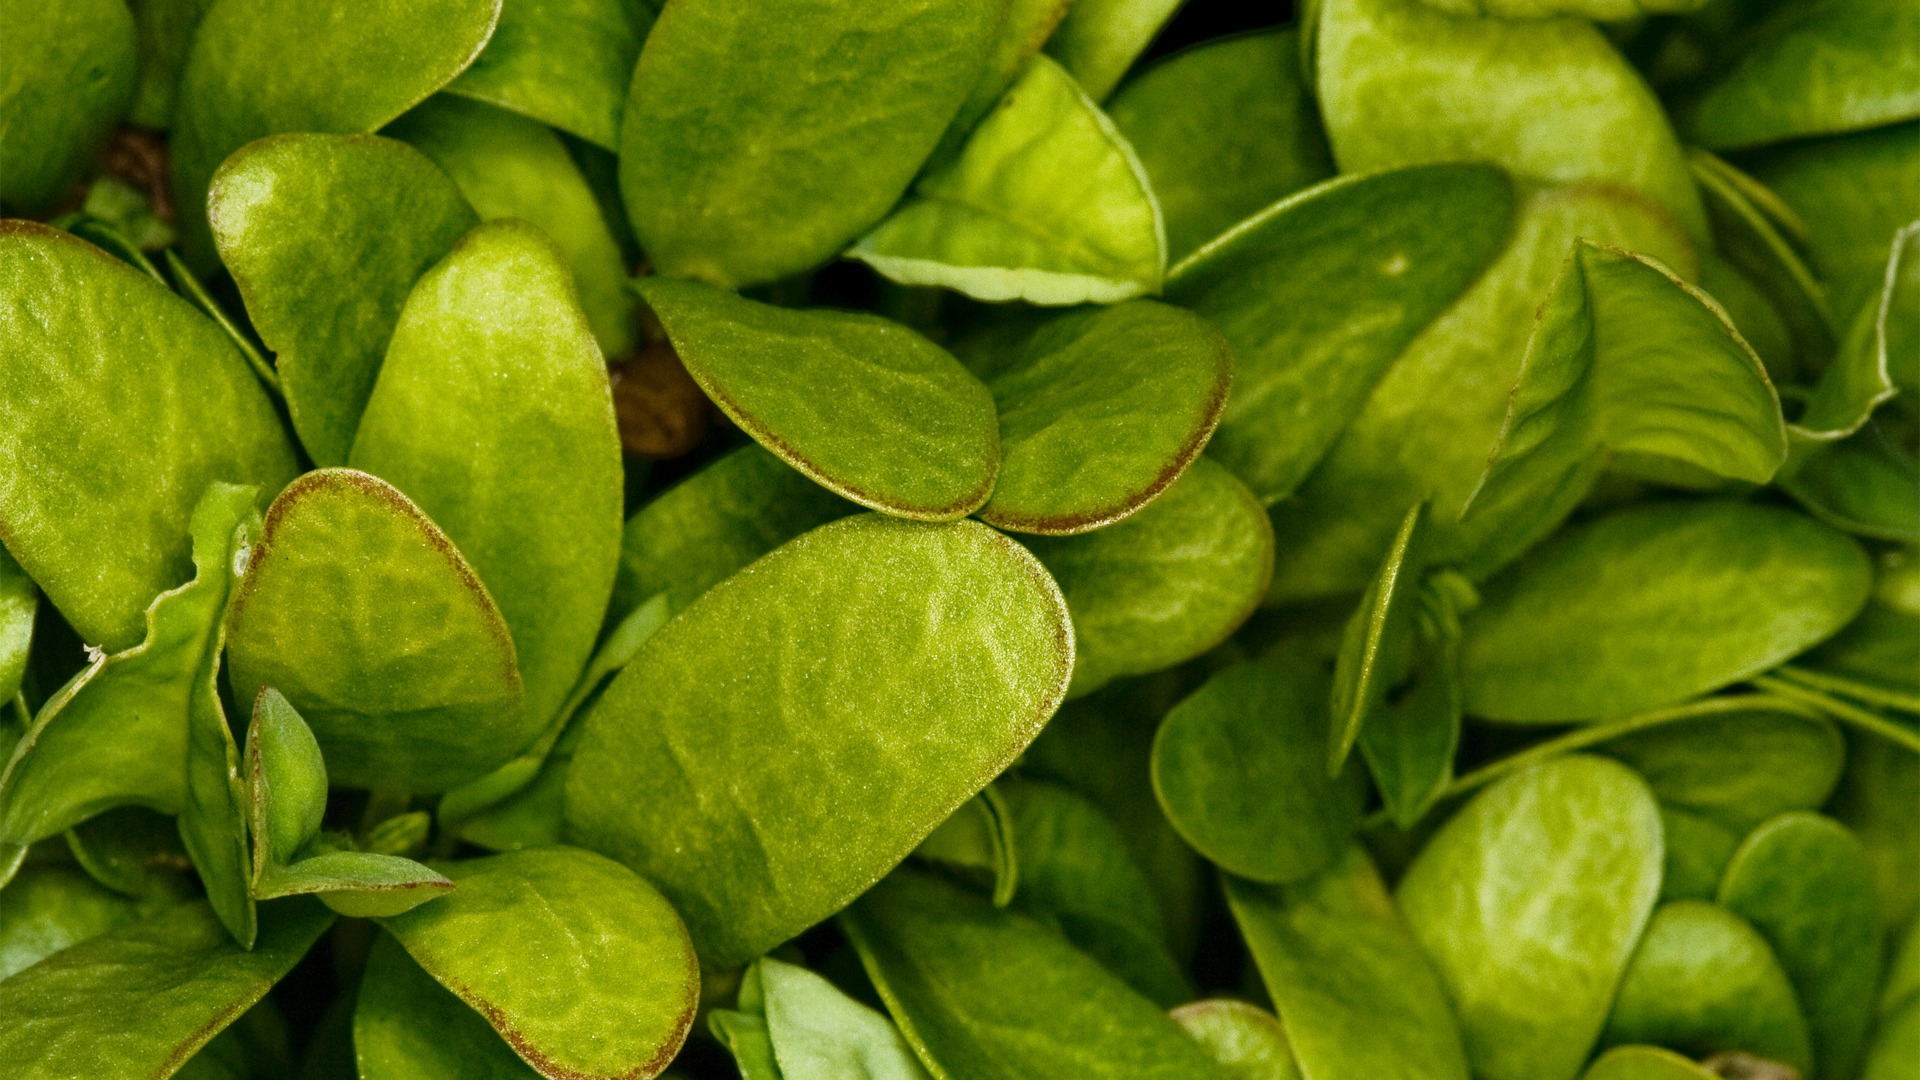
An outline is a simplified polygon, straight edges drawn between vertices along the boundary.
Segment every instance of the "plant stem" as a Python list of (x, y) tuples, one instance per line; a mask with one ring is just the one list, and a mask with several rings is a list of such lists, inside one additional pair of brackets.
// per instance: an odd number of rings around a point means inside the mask
[(1750, 680), (1755, 687), (1801, 702), (1837, 720), (1878, 736), (1920, 755), (1920, 732), (1907, 727), (1870, 711), (1840, 700), (1829, 695), (1774, 676), (1760, 676)]
[(1920, 713), (1920, 696), (1887, 689), (1844, 677), (1792, 666), (1782, 666), (1775, 674), (1780, 677), (1826, 693), (1837, 694), (1870, 704), (1912, 713)]

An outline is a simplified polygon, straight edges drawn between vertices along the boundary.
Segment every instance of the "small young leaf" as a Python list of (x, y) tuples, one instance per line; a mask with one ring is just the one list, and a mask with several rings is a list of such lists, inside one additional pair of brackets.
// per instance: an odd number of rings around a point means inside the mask
[(805, 969), (766, 956), (755, 964), (761, 979), (765, 1020), (781, 1080), (845, 1080), (854, 1076), (867, 1080), (926, 1080), (927, 1074), (889, 1018), (851, 999), (825, 979)]
[(1663, 806), (1677, 808), (1719, 824), (1738, 839), (1776, 815), (1819, 807), (1827, 801), (1840, 777), (1846, 754), (1845, 742), (1832, 723), (1792, 703), (1761, 697), (1721, 699), (1729, 708), (1615, 738), (1594, 748), (1596, 752), (1622, 761), (1641, 775)]
[(1338, 773), (1370, 717), (1385, 710), (1389, 691), (1403, 678), (1411, 663), (1418, 623), (1416, 610), (1426, 566), (1422, 527), (1428, 508), (1423, 501), (1410, 509), (1371, 583), (1346, 625), (1335, 662), (1330, 702), (1332, 720), (1328, 758), (1328, 774)]

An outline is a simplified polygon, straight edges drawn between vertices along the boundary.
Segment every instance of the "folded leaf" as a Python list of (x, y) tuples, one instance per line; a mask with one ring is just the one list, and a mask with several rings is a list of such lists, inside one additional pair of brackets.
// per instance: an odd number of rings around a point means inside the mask
[[(1785, 370), (1822, 364), (1834, 349), (1836, 330), (1834, 312), (1826, 291), (1801, 253), (1808, 239), (1805, 225), (1784, 202), (1755, 179), (1705, 150), (1690, 150), (1689, 161), (1700, 186), (1713, 232), (1716, 250), (1765, 297), (1789, 333), (1794, 349)], [(1729, 298), (1713, 294), (1733, 312)], [(1700, 284), (1714, 292), (1704, 275)]]
[(620, 140), (620, 188), (637, 237), (661, 273), (735, 288), (772, 281), (825, 262), (882, 217), (903, 193), (970, 92), (992, 48), (1006, 7), (1004, 0), (912, 0), (904, 3), (869, 0), (680, 0), (652, 29), (633, 74)]
[(0, 173), (0, 206), (35, 213), (45, 211), (69, 192), (129, 105), (134, 93), (138, 64), (134, 21), (124, 4), (114, 0), (74, 0), (68, 3), (8, 5), (5, 41), (0, 46), (0, 70), (7, 72), (5, 87), (0, 89), (0, 145), (7, 147), (7, 165)]
[(254, 548), (230, 618), (229, 642), (236, 698), (251, 701), (263, 686), (275, 686), (302, 713), (324, 751), (334, 783), (433, 792), (476, 777), (507, 760), (538, 731), (540, 721), (525, 710), (513, 642), (493, 600), (451, 541), (400, 492), (365, 473), (330, 468), (310, 473), (286, 489), (269, 510), (263, 540)]
[(869, 1080), (925, 1080), (927, 1074), (889, 1018), (848, 997), (826, 979), (805, 969), (765, 956), (754, 965), (761, 982), (765, 1022), (781, 1080), (842, 1080), (853, 1076)]
[(497, 28), (473, 63), (447, 86), (447, 92), (499, 105), (617, 152), (620, 120), (633, 70), (656, 13), (636, 0), (503, 1)]
[(1272, 1014), (1255, 1006), (1234, 999), (1217, 998), (1192, 1002), (1171, 1010), (1169, 1015), (1236, 1080), (1301, 1080), (1282, 1022)]
[(1417, 856), (1397, 887), (1396, 898), (1413, 936), (1431, 959), (1459, 1019), (1472, 1073), (1490, 1080), (1572, 1080), (1602, 1029), (1631, 954), (1654, 907), (1661, 877), (1662, 835), (1656, 804), (1644, 783), (1620, 764), (1573, 755), (1518, 773), (1489, 788), (1448, 821)]
[(679, 1050), (692, 1022), (699, 992), (698, 966), (684, 926), (660, 894), (631, 872), (609, 860), (575, 848), (553, 846), (444, 865), (458, 887), (442, 899), (381, 921), (420, 966), (482, 1015), (530, 1066), (552, 1080), (637, 1077), (641, 1080), (657, 1075)]
[(180, 904), (73, 947), (0, 983), (0, 1013), (9, 1019), (0, 1029), (0, 1056), (21, 1080), (65, 1080), (78, 1076), (166, 1076), (258, 1000), (299, 961), (334, 919), (330, 912), (308, 900), (275, 905), (263, 913), (260, 936), (250, 952), (238, 946), (204, 903)]
[(1849, 537), (1807, 518), (1773, 507), (1724, 501), (1641, 505), (1565, 530), (1487, 585), (1481, 606), (1463, 619), (1462, 670), (1466, 710), (1473, 715), (1520, 723), (1560, 722), (1617, 716), (1680, 701), (1765, 671), (1834, 634), (1862, 608), (1871, 585), (1871, 566), (1863, 551)]
[(1002, 462), (992, 495), (979, 514), (982, 520), (1009, 531), (1062, 535), (1084, 532), (1113, 523), (1141, 509), (1173, 483), (1201, 452), (1219, 421), (1234, 371), (1226, 340), (1202, 318), (1149, 300), (1062, 316), (1035, 333), (1012, 364), (996, 373), (988, 384), (998, 407)]
[(189, 571), (189, 523), (197, 500), (216, 479), (276, 491), (296, 473), (293, 450), (265, 393), (219, 327), (146, 275), (71, 236), (29, 221), (0, 223), (0, 346), (9, 358), (0, 379), (0, 535), (10, 552), (85, 641), (115, 651), (140, 642), (143, 612), (158, 593), (178, 585)]
[(487, 1019), (429, 976), (389, 934), (379, 934), (373, 942), (352, 1008), (352, 1047), (359, 1080), (531, 1080), (541, 1075), (517, 1056), (513, 1048), (489, 1027)]
[(1897, 430), (1890, 431), (1874, 420), (1857, 433), (1836, 443), (1825, 445), (1793, 462), (1778, 484), (1813, 516), (1837, 528), (1863, 537), (1911, 544), (1920, 542), (1920, 467), (1911, 451), (1899, 446)]
[(1038, 304), (1108, 303), (1159, 292), (1166, 265), (1166, 243), (1160, 213), (1142, 166), (1114, 124), (1056, 62), (1037, 56), (951, 160), (935, 165), (916, 183), (912, 196), (847, 252), (898, 283), (945, 286), (985, 301), (1021, 299)]
[(1071, 610), (1077, 651), (1072, 694), (1089, 693), (1115, 678), (1155, 671), (1197, 656), (1225, 639), (1253, 612), (1265, 590), (1273, 557), (1271, 534), (1261, 505), (1228, 471), (1203, 456), (1146, 508), (1117, 524), (1078, 537), (1036, 537), (1025, 542), (1058, 581)]
[[(1013, 542), (974, 522), (927, 526), (869, 514), (823, 526), (791, 542), (711, 590), (653, 637), (592, 708), (566, 781), (566, 817), (573, 836), (639, 869), (675, 902), (710, 968), (744, 963), (839, 909), (907, 855), (930, 830), (1007, 766), (1025, 748), (1061, 700), (1073, 660), (1066, 606), (1045, 570)], [(859, 664), (831, 663), (848, 649), (863, 657)]]
[(1347, 621), (1336, 657), (1330, 702), (1332, 720), (1328, 758), (1328, 773), (1339, 771), (1370, 717), (1385, 710), (1389, 691), (1403, 678), (1411, 663), (1418, 628), (1417, 607), (1426, 564), (1423, 527), (1427, 509), (1424, 501), (1410, 509), (1354, 613)]
[(1076, 0), (1047, 45), (1047, 52), (1061, 63), (1095, 100), (1105, 100), (1137, 57), (1144, 52), (1162, 26), (1172, 17), (1185, 0)]
[(310, 456), (322, 466), (343, 465), (403, 305), (416, 279), (443, 256), (478, 220), (457, 187), (426, 158), (399, 142), (366, 135), (288, 134), (260, 140), (235, 153), (212, 178), (208, 211), (214, 240), (245, 301), (251, 321), (274, 358), (292, 422)]
[(1294, 885), (1266, 886), (1229, 876), (1225, 879), (1226, 899), (1285, 1027), (1301, 1072), (1318, 1080), (1363, 1080), (1384, 1075), (1416, 1080), (1465, 1080), (1468, 1074), (1461, 1037), (1434, 969), (1415, 944), (1372, 864), (1360, 848), (1350, 845), (1332, 864)]
[(1074, 0), (1010, 0), (1006, 14), (982, 71), (929, 160), (940, 161), (950, 157), (980, 120), (993, 109), (1005, 90), (1026, 68), (1030, 59), (1039, 52), (1071, 8)]
[(687, 370), (722, 410), (761, 444), (822, 485), (860, 504), (898, 516), (934, 521), (962, 518), (986, 502), (1000, 465), (1000, 436), (991, 393), (948, 352), (900, 324), (866, 313), (788, 310), (742, 298), (709, 286), (657, 277), (642, 279), (637, 287), (659, 318)]

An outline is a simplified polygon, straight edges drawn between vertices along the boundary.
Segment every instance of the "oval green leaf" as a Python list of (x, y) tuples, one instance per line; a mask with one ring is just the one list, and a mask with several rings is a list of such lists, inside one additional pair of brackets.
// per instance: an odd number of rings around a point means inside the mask
[(1595, 751), (1624, 762), (1642, 776), (1662, 804), (1705, 817), (1741, 837), (1778, 814), (1822, 806), (1834, 790), (1846, 756), (1845, 744), (1834, 724), (1800, 707), (1774, 697), (1710, 699), (1724, 706), (1688, 719), (1628, 734), (1596, 746)]
[[(565, 786), (567, 823), (580, 840), (633, 866), (659, 885), (686, 918), (706, 964), (715, 968), (744, 963), (841, 908), (908, 854), (929, 831), (1006, 767), (1032, 739), (1063, 698), (1073, 656), (1066, 605), (1042, 567), (1010, 540), (975, 522), (928, 526), (869, 514), (823, 526), (782, 547), (713, 589), (652, 637), (591, 710)], [(864, 658), (856, 666), (833, 662), (851, 648)]]
[(754, 966), (761, 983), (766, 1025), (781, 1080), (841, 1080), (856, 1077), (866, 1080), (926, 1080), (927, 1075), (893, 1023), (886, 1016), (850, 998), (822, 976), (766, 956)]
[(875, 315), (849, 312), (788, 310), (749, 300), (697, 283), (654, 277), (636, 285), (660, 320), (687, 370), (722, 410), (758, 442), (822, 485), (863, 505), (897, 516), (933, 521), (955, 520), (982, 506), (992, 491), (1000, 460), (999, 430), (992, 394), (949, 353), (908, 328)]
[(448, 92), (498, 105), (579, 137), (613, 152), (618, 150), (619, 125), (631, 76), (658, 7), (642, 0), (503, 0), (497, 27), (477, 59), (445, 88)]
[(532, 1080), (541, 1075), (515, 1054), (482, 1015), (429, 976), (390, 935), (380, 934), (369, 951), (352, 1010), (352, 1048), (359, 1080)]
[(1599, 1056), (1582, 1076), (1582, 1080), (1718, 1080), (1720, 1074), (1708, 1070), (1698, 1063), (1666, 1049), (1646, 1046), (1624, 1046), (1614, 1048)]
[(1234, 1080), (1300, 1080), (1301, 1074), (1294, 1060), (1285, 1031), (1278, 1018), (1261, 1008), (1233, 999), (1215, 998), (1192, 1002), (1174, 1009), (1169, 1014), (1223, 1069), (1226, 1075)]
[(7, 33), (0, 45), (0, 71), (7, 73), (0, 87), (0, 146), (7, 147), (5, 168), (0, 171), (0, 206), (35, 213), (45, 211), (67, 194), (128, 107), (134, 92), (138, 67), (134, 19), (120, 0), (74, 0), (60, 4), (10, 4), (6, 14)]
[(1801, 515), (1762, 505), (1711, 501), (1641, 505), (1564, 531), (1486, 586), (1482, 606), (1465, 617), (1462, 662), (1466, 709), (1475, 716), (1520, 723), (1584, 720), (1620, 715), (1682, 700), (1760, 673), (1833, 635), (1861, 609), (1871, 585), (1871, 564), (1859, 546), (1842, 534)]
[(1661, 881), (1662, 833), (1657, 806), (1646, 785), (1622, 765), (1578, 755), (1546, 763), (1503, 780), (1477, 797), (1444, 825), (1411, 864), (1395, 895), (1414, 938), (1430, 956), (1457, 1014), (1473, 1073), (1488, 1080), (1573, 1080), (1603, 1026), (1635, 943), (1653, 910)]
[(1096, 101), (1105, 99), (1140, 54), (1144, 52), (1162, 26), (1173, 16), (1184, 0), (1075, 0), (1047, 45), (1047, 52), (1061, 63)]

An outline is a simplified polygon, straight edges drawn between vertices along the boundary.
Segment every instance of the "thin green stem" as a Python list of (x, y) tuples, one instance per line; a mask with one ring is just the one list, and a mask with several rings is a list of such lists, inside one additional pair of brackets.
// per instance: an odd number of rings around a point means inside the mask
[(1789, 665), (1777, 669), (1776, 675), (1816, 690), (1851, 698), (1870, 704), (1912, 713), (1920, 713), (1920, 696), (1887, 689), (1845, 677)]
[(1754, 678), (1750, 682), (1756, 687), (1800, 702), (1836, 720), (1894, 743), (1916, 754), (1920, 754), (1920, 732), (1875, 713), (1788, 680), (1769, 675)]

